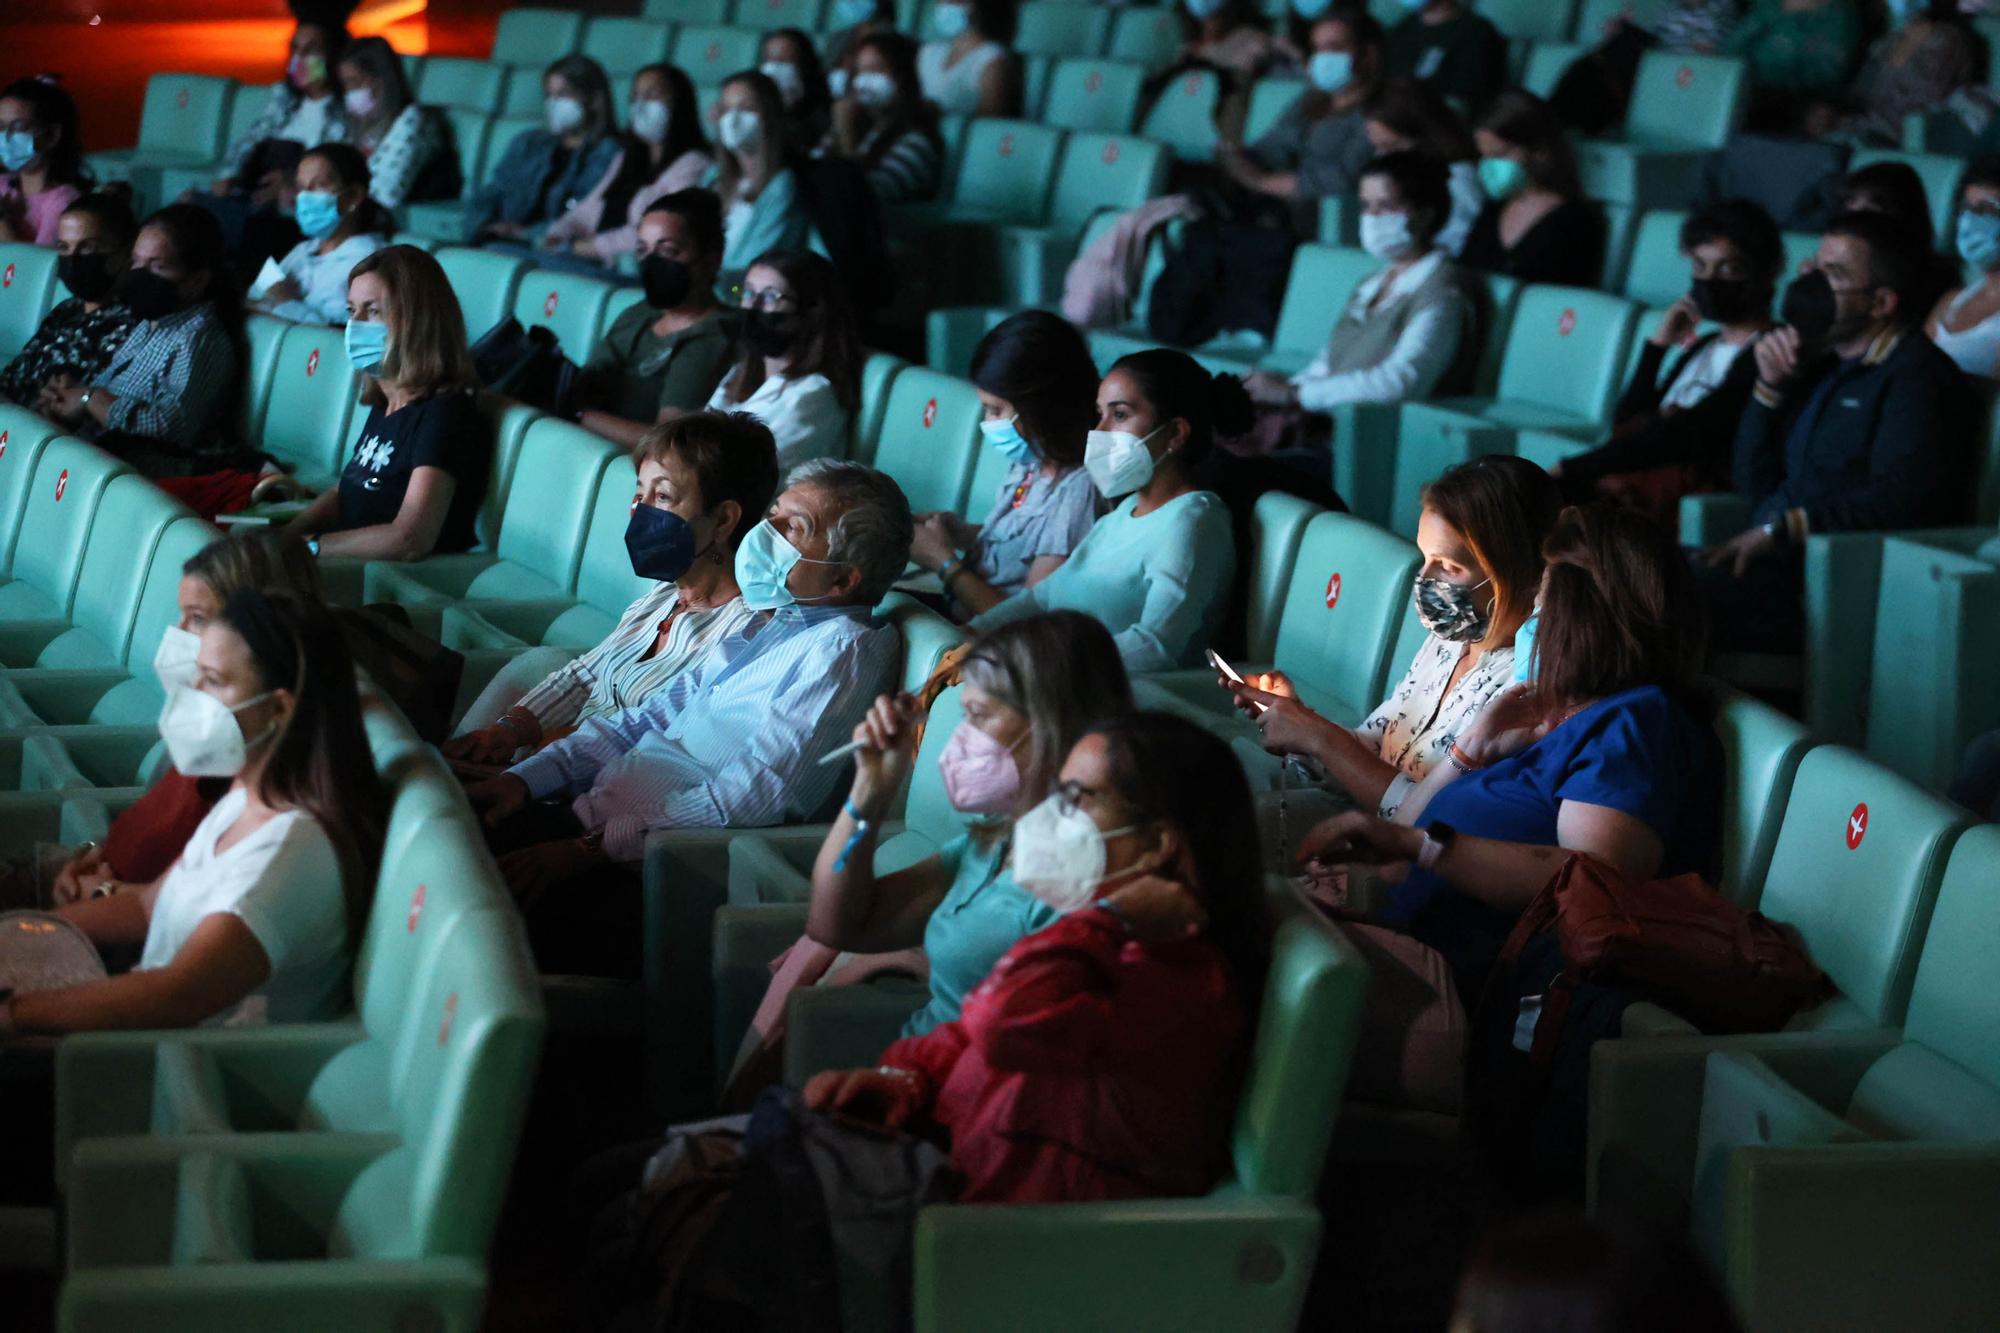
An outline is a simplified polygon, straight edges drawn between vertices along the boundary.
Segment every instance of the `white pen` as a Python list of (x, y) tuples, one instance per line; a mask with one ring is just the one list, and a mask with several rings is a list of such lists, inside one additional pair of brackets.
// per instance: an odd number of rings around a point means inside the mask
[(843, 759), (863, 749), (871, 748), (865, 740), (854, 740), (830, 751), (815, 762), (820, 766), (825, 766)]

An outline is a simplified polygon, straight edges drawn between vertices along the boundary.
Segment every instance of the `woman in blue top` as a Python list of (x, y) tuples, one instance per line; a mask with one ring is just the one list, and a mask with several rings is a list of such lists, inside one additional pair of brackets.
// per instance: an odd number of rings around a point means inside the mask
[(1721, 751), (1694, 688), (1706, 641), (1700, 598), (1673, 539), (1639, 511), (1595, 506), (1565, 510), (1548, 539), (1531, 681), (1495, 699), (1404, 803), (1395, 823), (1357, 812), (1334, 816), (1308, 834), (1301, 855), (1315, 860), (1414, 865), (1395, 893), (1389, 919), (1443, 956), (1466, 1002), (1477, 996), (1515, 920), (1573, 852), (1587, 853), (1638, 882), (1692, 871), (1714, 877), (1720, 851)]
[(1193, 665), (1222, 619), (1235, 568), (1230, 516), (1221, 497), (1196, 487), (1193, 475), (1213, 448), (1215, 436), (1242, 434), (1252, 423), (1252, 404), (1237, 376), (1210, 374), (1185, 352), (1151, 348), (1119, 359), (1098, 387), (1098, 427), (1087, 435), (1084, 466), (1104, 497), (1123, 501), (1090, 529), (1059, 569), (972, 620), (971, 627), (980, 632), (1052, 608), (1087, 611), (1111, 629), (1128, 672), (1137, 673)]
[(550, 65), (543, 78), (545, 126), (517, 134), (466, 203), (464, 234), (469, 241), (535, 242), (542, 230), (588, 194), (609, 171), (621, 151), (610, 85), (602, 68), (588, 56), (568, 55)]
[(723, 208), (725, 243), (718, 293), (730, 306), (737, 303), (743, 278), (754, 260), (771, 250), (804, 250), (814, 229), (792, 163), (795, 149), (789, 138), (784, 97), (774, 80), (758, 70), (747, 70), (730, 77), (721, 88), (716, 109), (717, 162), (705, 183), (715, 189)]
[(911, 767), (919, 708), (911, 696), (881, 697), (854, 733), (868, 747), (858, 752), (854, 786), (815, 863), (807, 934), (821, 945), (854, 952), (883, 953), (922, 944), (929, 963), (931, 999), (905, 1026), (904, 1036), (918, 1035), (957, 1017), (961, 1001), (1015, 942), (1053, 921), (1056, 912), (1016, 884), (1006, 867), (1012, 820), (1046, 799), (1071, 748), (1091, 724), (1132, 709), (1128, 680), (1107, 631), (1086, 615), (1057, 612), (1023, 620), (981, 638), (960, 664), (963, 719), (939, 760), (947, 797), (969, 820), (968, 831), (911, 868), (877, 877), (872, 839), (856, 836), (859, 819), (876, 823)]

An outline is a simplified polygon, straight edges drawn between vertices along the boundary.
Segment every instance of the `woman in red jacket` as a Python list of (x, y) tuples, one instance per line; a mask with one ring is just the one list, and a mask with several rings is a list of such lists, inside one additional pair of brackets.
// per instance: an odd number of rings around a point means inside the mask
[(877, 1069), (823, 1072), (804, 1090), (807, 1107), (950, 1140), (950, 1165), (965, 1179), (960, 1201), (1059, 1202), (1187, 1195), (1205, 1192), (1221, 1174), (1269, 950), (1259, 852), (1247, 782), (1225, 743), (1190, 722), (1143, 713), (1098, 724), (1071, 751), (1054, 794), (1014, 826), (1013, 876), (1065, 915), (1012, 948), (965, 1001), (959, 1019), (890, 1046)]

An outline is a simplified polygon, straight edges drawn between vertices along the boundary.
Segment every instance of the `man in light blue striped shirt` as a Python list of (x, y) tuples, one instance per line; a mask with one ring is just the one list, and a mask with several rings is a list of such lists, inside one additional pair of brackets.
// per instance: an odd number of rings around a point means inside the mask
[(902, 648), (896, 630), (871, 618), (870, 610), (906, 566), (913, 527), (908, 503), (892, 478), (858, 463), (818, 459), (795, 470), (760, 530), (747, 535), (737, 555), (737, 579), (757, 615), (639, 707), (601, 716), (467, 793), (492, 825), (506, 821), (532, 799), (567, 796), (584, 836), (517, 850), (502, 864), (515, 888), (537, 888), (587, 872), (604, 861), (637, 862), (650, 829), (767, 825), (811, 819), (830, 798), (841, 771), (816, 764), (817, 757), (847, 740), (874, 697), (890, 688)]

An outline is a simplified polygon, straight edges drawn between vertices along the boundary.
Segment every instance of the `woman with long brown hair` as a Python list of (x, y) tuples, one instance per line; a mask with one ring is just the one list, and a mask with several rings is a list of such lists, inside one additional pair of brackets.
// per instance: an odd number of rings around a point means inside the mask
[(744, 277), (740, 300), (744, 320), (740, 357), (706, 404), (710, 411), (744, 410), (764, 422), (776, 440), (781, 472), (809, 459), (842, 455), (851, 418), (858, 406), (862, 349), (853, 311), (837, 272), (825, 258), (807, 251), (773, 250), (760, 255)]
[(713, 189), (723, 205), (726, 241), (717, 293), (726, 304), (735, 302), (752, 262), (770, 250), (796, 250), (806, 245), (813, 223), (792, 161), (799, 146), (792, 144), (783, 94), (771, 78), (758, 70), (745, 70), (730, 77), (723, 83), (715, 108), (717, 155), (715, 167), (703, 184)]
[(1473, 224), (1459, 257), (1465, 264), (1528, 282), (1591, 287), (1598, 284), (1605, 243), (1605, 221), (1584, 195), (1566, 127), (1543, 100), (1521, 89), (1509, 89), (1497, 96), (1476, 127), (1474, 137), (1481, 156), (1478, 178), (1489, 201)]
[(131, 973), (0, 1002), (0, 1037), (100, 1029), (303, 1021), (333, 1017), (345, 1008), (351, 958), (368, 913), (381, 847), (386, 808), (361, 721), (354, 670), (336, 624), (323, 608), (299, 599), (247, 590), (236, 593), (203, 631), (191, 682), (174, 688), (161, 718), (161, 732), (177, 770), (195, 777), (230, 777), (231, 785), (163, 876), (136, 891), (79, 903), (62, 913), (102, 947), (142, 946), (140, 961)]
[(476, 379), (460, 306), (439, 263), (419, 248), (398, 244), (378, 251), (355, 266), (349, 282), (347, 341), (348, 360), (364, 377), (362, 400), (371, 410), (337, 488), (321, 495), (291, 526), (318, 554), (404, 561), (469, 549), (476, 541), (474, 525), (491, 466), (491, 429), (475, 404)]

